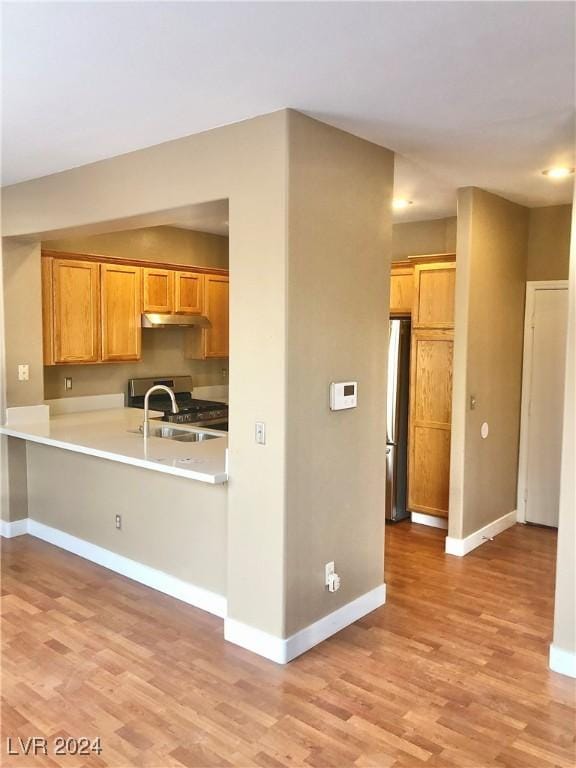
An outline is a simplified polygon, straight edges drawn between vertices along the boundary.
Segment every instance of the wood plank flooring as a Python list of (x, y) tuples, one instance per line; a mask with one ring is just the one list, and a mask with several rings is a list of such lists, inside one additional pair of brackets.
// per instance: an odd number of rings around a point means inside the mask
[[(386, 557), (388, 604), (287, 666), (280, 667), (223, 641), (222, 621), (28, 536), (3, 541), (2, 765), (83, 768), (142, 766), (155, 768), (221, 766), (276, 768), (283, 766), (385, 768), (572, 768), (576, 762), (574, 681), (549, 671), (547, 662), (552, 622), (555, 534), (548, 530), (517, 525), (463, 559), (442, 555), (443, 532), (407, 523), (387, 528)], [(102, 754), (54, 756), (51, 745), (55, 736), (101, 738)], [(15, 744), (32, 736), (48, 738), (48, 755), (7, 755), (7, 736)]]

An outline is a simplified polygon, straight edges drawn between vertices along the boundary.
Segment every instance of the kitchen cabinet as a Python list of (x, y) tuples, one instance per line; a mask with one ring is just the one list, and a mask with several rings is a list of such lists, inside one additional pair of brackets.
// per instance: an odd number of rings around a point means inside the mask
[(186, 331), (185, 357), (193, 359), (227, 358), (229, 354), (229, 279), (227, 275), (220, 275), (206, 274), (204, 278), (204, 313), (209, 322), (209, 327), (203, 328), (193, 328)]
[(154, 268), (142, 268), (143, 297), (143, 312), (160, 313), (162, 314), (174, 312), (174, 276), (175, 274), (173, 270)]
[(44, 250), (42, 254), (42, 284), (44, 365), (125, 362), (141, 360), (141, 313), (203, 315), (209, 320), (209, 327), (190, 329), (193, 342), (185, 341), (185, 355), (196, 359), (228, 357), (228, 274), (225, 270), (115, 258)]
[(454, 254), (435, 254), (431, 255), (410, 257), (404, 261), (393, 263), (391, 269), (390, 312), (392, 317), (409, 315), (411, 319), (411, 338), (408, 427), (408, 511), (447, 518), (449, 498), (451, 422), (455, 289), (456, 266)]
[(455, 276), (455, 262), (442, 262), (440, 263), (416, 264), (414, 270), (414, 295), (412, 315), (413, 328), (454, 328)]
[(101, 299), (102, 341), (101, 358), (103, 362), (140, 360), (141, 351), (141, 314), (142, 308), (141, 285), (141, 267), (113, 264), (101, 264)]
[(412, 265), (405, 266), (401, 265), (397, 266), (393, 264), (391, 273), (390, 294), (390, 315), (410, 315), (412, 311), (412, 307), (414, 291), (414, 269)]
[(204, 329), (205, 341), (205, 357), (209, 358), (228, 357), (229, 351), (229, 280), (227, 276), (208, 275), (205, 279), (205, 299), (206, 315), (211, 324), (209, 328)]
[(202, 315), (204, 308), (205, 295), (204, 290), (204, 275), (192, 272), (184, 271), (177, 271), (174, 273), (175, 291), (174, 312), (179, 313), (193, 314)]
[(100, 327), (99, 316), (100, 274), (98, 264), (83, 261), (54, 259), (42, 261), (43, 296), (44, 364), (49, 365), (55, 364), (88, 363), (97, 361), (99, 357)]
[(450, 465), (453, 331), (444, 329), (416, 329), (412, 334), (410, 389), (408, 506), (411, 511), (420, 512), (440, 517), (448, 517)]

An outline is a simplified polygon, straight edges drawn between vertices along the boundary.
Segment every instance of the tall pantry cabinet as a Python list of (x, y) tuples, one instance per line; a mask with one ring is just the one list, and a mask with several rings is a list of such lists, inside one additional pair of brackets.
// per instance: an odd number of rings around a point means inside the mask
[[(410, 313), (412, 322), (408, 454), (408, 507), (409, 511), (447, 518), (448, 513), (450, 466), (451, 414), (454, 325), (455, 263), (451, 255), (440, 262), (428, 259), (420, 263), (414, 258), (409, 265), (413, 274)], [(398, 274), (405, 281), (408, 264), (404, 263), (392, 266), (392, 282)], [(391, 314), (407, 314), (404, 297), (402, 309), (394, 305), (394, 297), (400, 293), (392, 290)], [(405, 282), (403, 293), (405, 297), (407, 286)]]

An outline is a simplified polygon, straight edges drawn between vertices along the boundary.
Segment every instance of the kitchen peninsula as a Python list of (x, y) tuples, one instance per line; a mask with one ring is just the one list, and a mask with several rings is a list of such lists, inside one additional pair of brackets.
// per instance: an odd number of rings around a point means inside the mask
[[(25, 441), (28, 518), (18, 523), (35, 536), (218, 616), (225, 616), (227, 510), (226, 433), (180, 425), (168, 425), (153, 418), (151, 422), (154, 431), (164, 428), (178, 435), (199, 434), (204, 438), (195, 442), (151, 436), (145, 440), (141, 432), (143, 413), (141, 409), (119, 408), (60, 414), (48, 418), (48, 405), (23, 409), (8, 409), (8, 425), (0, 427), (0, 433), (17, 442)], [(151, 412), (149, 416), (158, 417), (162, 414)], [(38, 412), (40, 417), (27, 415)]]

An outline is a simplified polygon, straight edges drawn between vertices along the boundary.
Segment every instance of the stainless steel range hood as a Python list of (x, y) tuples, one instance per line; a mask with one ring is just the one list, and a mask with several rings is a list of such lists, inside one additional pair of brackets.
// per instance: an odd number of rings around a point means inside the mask
[(142, 320), (141, 324), (143, 328), (184, 327), (210, 327), (210, 322), (206, 317), (200, 316), (171, 314), (145, 313), (142, 316)]

